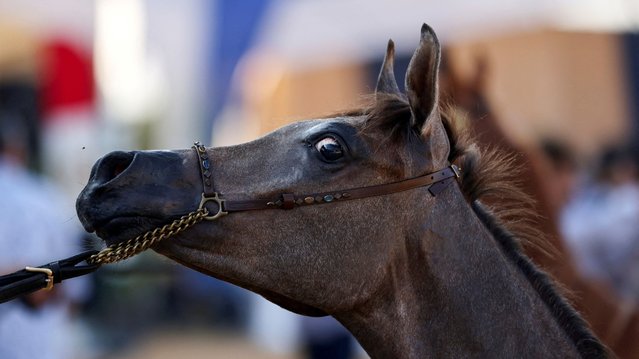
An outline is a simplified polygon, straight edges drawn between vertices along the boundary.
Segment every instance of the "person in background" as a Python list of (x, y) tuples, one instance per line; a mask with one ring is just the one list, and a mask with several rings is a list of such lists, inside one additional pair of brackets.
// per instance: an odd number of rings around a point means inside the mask
[(637, 154), (630, 147), (608, 149), (602, 156), (592, 177), (587, 178), (565, 207), (561, 215), (561, 228), (567, 243), (573, 252), (578, 266), (584, 275), (607, 283), (616, 293), (629, 302), (639, 303), (639, 172), (637, 165)]
[[(38, 110), (33, 108), (35, 92), (30, 90), (29, 84), (14, 84), (10, 86), (0, 85), (0, 198), (0, 273), (10, 273), (28, 266), (36, 266), (77, 254), (79, 234), (73, 222), (73, 217), (67, 217), (59, 204), (64, 202), (56, 188), (51, 184), (28, 170), (27, 162), (36, 157), (28, 144), (33, 140), (29, 135), (30, 114)], [(52, 291), (42, 290), (13, 301), (0, 305), (0, 358), (13, 359), (66, 359), (73, 358), (71, 337), (71, 304), (82, 297), (82, 290), (74, 290), (65, 284), (56, 286)]]

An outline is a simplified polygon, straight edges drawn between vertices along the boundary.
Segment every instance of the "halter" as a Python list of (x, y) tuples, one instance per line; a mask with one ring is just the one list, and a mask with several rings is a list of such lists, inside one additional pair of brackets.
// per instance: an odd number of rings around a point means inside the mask
[[(201, 200), (197, 209), (164, 226), (145, 233), (125, 242), (121, 242), (106, 248), (96, 254), (91, 255), (86, 261), (91, 264), (101, 264), (117, 262), (130, 257), (147, 249), (156, 243), (183, 231), (203, 220), (213, 221), (232, 212), (279, 209), (290, 210), (299, 207), (347, 201), (391, 194), (421, 187), (427, 187), (431, 195), (435, 196), (460, 176), (460, 170), (456, 165), (451, 165), (439, 171), (422, 176), (397, 182), (379, 185), (324, 192), (305, 194), (282, 193), (278, 198), (266, 199), (240, 200), (226, 200), (215, 190), (211, 170), (211, 163), (206, 149), (200, 142), (195, 142), (192, 147), (197, 155), (202, 184)], [(215, 203), (216, 209), (209, 211), (209, 203)]]
[[(103, 264), (116, 262), (134, 256), (166, 238), (173, 236), (204, 220), (213, 221), (232, 212), (279, 209), (290, 210), (299, 207), (340, 202), (386, 195), (405, 191), (425, 186), (434, 197), (460, 176), (460, 169), (453, 164), (441, 170), (414, 178), (386, 184), (306, 194), (282, 193), (279, 197), (268, 199), (236, 200), (226, 200), (215, 190), (211, 170), (211, 162), (205, 147), (197, 141), (192, 147), (197, 155), (203, 190), (199, 207), (195, 210), (168, 224), (145, 233), (127, 241), (110, 246), (99, 251), (88, 251), (69, 258), (38, 267), (27, 267), (23, 270), (0, 277), (0, 304), (19, 296), (44, 288), (50, 290), (54, 284), (70, 278), (90, 273), (96, 270)], [(208, 205), (215, 202), (217, 209), (209, 212)], [(87, 264), (80, 264), (84, 260)]]
[(206, 216), (205, 220), (215, 220), (232, 212), (274, 209), (290, 210), (299, 207), (303, 207), (311, 205), (325, 204), (386, 195), (401, 192), (420, 187), (427, 187), (432, 196), (435, 196), (456, 179), (460, 177), (460, 169), (453, 164), (441, 170), (418, 177), (391, 183), (385, 184), (324, 192), (305, 194), (282, 193), (279, 197), (270, 199), (238, 200), (231, 201), (223, 199), (220, 193), (215, 191), (210, 169), (211, 165), (206, 149), (202, 144), (196, 141), (192, 147), (197, 154), (200, 172), (202, 179), (203, 191), (199, 209), (205, 209), (207, 202), (216, 202), (217, 210)]

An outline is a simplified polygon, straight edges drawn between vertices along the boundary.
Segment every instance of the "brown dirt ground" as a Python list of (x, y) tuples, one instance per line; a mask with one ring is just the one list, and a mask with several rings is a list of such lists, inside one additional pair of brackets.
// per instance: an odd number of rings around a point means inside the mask
[(229, 358), (238, 359), (303, 359), (300, 353), (289, 355), (280, 355), (267, 352), (244, 337), (224, 333), (194, 332), (162, 332), (151, 335), (126, 352), (105, 357), (104, 359), (205, 359)]

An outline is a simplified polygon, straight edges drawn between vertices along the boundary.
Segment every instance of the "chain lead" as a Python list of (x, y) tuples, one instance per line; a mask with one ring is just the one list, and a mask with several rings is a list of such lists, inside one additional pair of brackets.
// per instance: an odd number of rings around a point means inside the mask
[(147, 249), (156, 243), (166, 238), (177, 234), (198, 223), (207, 217), (209, 213), (206, 208), (200, 208), (168, 224), (145, 233), (127, 241), (110, 246), (91, 256), (86, 262), (90, 264), (104, 264), (117, 262), (133, 256)]

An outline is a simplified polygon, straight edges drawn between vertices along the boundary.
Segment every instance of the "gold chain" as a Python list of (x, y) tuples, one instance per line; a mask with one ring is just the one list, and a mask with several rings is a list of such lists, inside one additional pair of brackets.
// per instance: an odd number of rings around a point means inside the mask
[(147, 249), (157, 242), (181, 232), (205, 219), (209, 213), (207, 209), (202, 207), (168, 224), (145, 233), (134, 238), (108, 247), (93, 255), (86, 262), (90, 264), (104, 264), (117, 262), (133, 256)]

